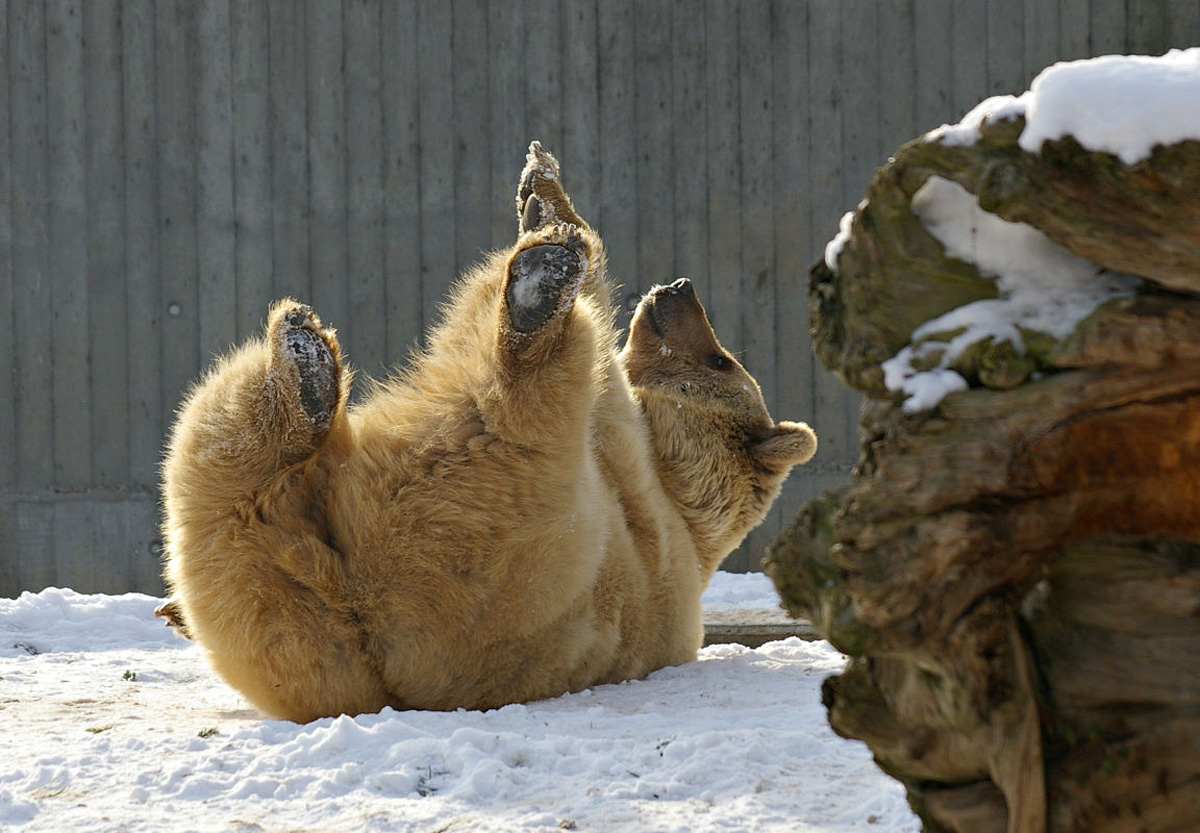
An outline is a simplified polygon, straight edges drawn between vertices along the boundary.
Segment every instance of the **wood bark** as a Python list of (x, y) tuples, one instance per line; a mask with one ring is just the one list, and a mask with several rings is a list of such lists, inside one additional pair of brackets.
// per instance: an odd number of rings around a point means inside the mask
[[(1108, 154), (1085, 151), (1069, 136), (1028, 154), (1017, 146), (1022, 120), (986, 125), (974, 146), (950, 146), (918, 140), (905, 146), (873, 180), (833, 271), (823, 262), (813, 267), (810, 288), (814, 349), (827, 367), (870, 397), (861, 417), (861, 458), (851, 483), (808, 504), (774, 544), (765, 564), (787, 606), (851, 658), (845, 672), (827, 681), (823, 694), (835, 732), (867, 742), (881, 768), (902, 781), (928, 832), (1200, 830), (1200, 142), (1157, 148), (1148, 160), (1129, 167)], [(911, 197), (933, 174), (960, 183), (991, 213), (1035, 226), (1060, 245), (1104, 268), (1144, 277), (1139, 294), (1104, 304), (1063, 340), (1028, 333), (1024, 353), (1005, 345), (978, 345), (955, 365), (972, 386), (928, 412), (907, 415), (884, 385), (880, 364), (907, 344), (915, 327), (960, 305), (996, 295), (995, 284), (972, 264), (951, 258), (911, 212)]]

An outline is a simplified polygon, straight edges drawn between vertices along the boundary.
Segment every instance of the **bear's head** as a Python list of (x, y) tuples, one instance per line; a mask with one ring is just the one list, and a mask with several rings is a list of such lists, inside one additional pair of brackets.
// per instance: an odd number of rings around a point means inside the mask
[(772, 420), (757, 382), (719, 342), (689, 279), (679, 279), (668, 286), (655, 286), (638, 305), (620, 361), (650, 426), (662, 480), (686, 518), (700, 551), (703, 566), (711, 570), (763, 519), (792, 466), (806, 462), (816, 453), (816, 434), (805, 423)]

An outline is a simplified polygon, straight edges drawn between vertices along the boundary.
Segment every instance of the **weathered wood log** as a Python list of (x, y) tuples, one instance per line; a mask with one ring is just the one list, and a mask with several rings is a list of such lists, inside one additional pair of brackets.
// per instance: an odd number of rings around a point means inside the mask
[(808, 641), (817, 640), (822, 638), (808, 622), (790, 617), (781, 609), (731, 609), (733, 610), (704, 611), (703, 622), (705, 634), (704, 645), (727, 644), (739, 644), (753, 649), (769, 642), (795, 637)]
[[(837, 246), (813, 268), (810, 290), (815, 352), (828, 367), (870, 398), (863, 411), (861, 457), (851, 484), (808, 504), (772, 547), (765, 565), (788, 608), (852, 658), (843, 674), (826, 681), (824, 696), (834, 730), (869, 744), (880, 767), (902, 781), (928, 832), (1200, 830), (1200, 142), (1157, 148), (1150, 158), (1132, 166), (1064, 137), (1031, 154), (1018, 146), (1023, 120), (984, 123), (973, 145), (921, 140), (905, 145), (875, 178)], [(934, 176), (962, 185), (987, 212), (1035, 227), (1069, 251), (1094, 262), (1099, 280), (1108, 269), (1145, 278), (1136, 292), (1104, 303), (1064, 336), (1021, 330), (1022, 344), (992, 338), (972, 345), (946, 366), (965, 382), (933, 409), (912, 411), (888, 385), (883, 365), (913, 343), (922, 324), (971, 303), (998, 297), (997, 283), (973, 263), (953, 257), (913, 210), (913, 197)]]
[(840, 280), (823, 260), (813, 267), (810, 284), (814, 350), (823, 363), (853, 387), (873, 395), (886, 395), (880, 364), (905, 345), (918, 325), (959, 306), (996, 295), (995, 284), (965, 262), (946, 256), (942, 246), (911, 211), (912, 197), (934, 175), (956, 182), (976, 196), (981, 208), (1007, 220), (1030, 224), (1073, 253), (1110, 269), (1151, 279), (1159, 286), (1188, 294), (1200, 291), (1200, 141), (1157, 148), (1149, 160), (1130, 168), (1109, 154), (1084, 152), (1072, 137), (1045, 143), (1039, 155), (1023, 152), (1016, 144), (1024, 124), (1023, 118), (983, 125), (980, 142), (969, 146), (946, 145), (917, 138), (899, 150), (893, 162), (878, 171), (853, 219), (850, 241), (837, 258), (840, 272), (854, 280)]

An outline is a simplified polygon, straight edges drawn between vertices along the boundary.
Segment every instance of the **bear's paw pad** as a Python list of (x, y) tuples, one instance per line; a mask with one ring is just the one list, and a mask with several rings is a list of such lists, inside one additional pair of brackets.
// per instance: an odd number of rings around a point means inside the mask
[(573, 304), (586, 267), (580, 254), (582, 246), (578, 238), (570, 237), (565, 245), (545, 244), (533, 246), (522, 251), (515, 256), (510, 267), (506, 295), (511, 324), (519, 333), (535, 332), (557, 313), (565, 311)]
[(286, 318), (288, 328), (283, 337), (284, 354), (295, 366), (299, 375), (299, 399), (306, 416), (317, 427), (328, 427), (338, 397), (336, 365), (332, 352), (320, 333), (303, 325), (310, 319), (301, 312), (292, 312)]

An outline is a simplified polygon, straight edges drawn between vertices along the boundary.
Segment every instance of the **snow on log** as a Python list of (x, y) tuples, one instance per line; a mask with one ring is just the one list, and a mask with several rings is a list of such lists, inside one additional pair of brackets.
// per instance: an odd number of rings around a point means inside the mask
[(1052, 66), (1022, 96), (988, 100), (964, 119), (904, 145), (877, 176), (812, 271), (810, 289), (814, 349), (824, 364), (869, 397), (861, 418), (861, 457), (852, 482), (811, 502), (774, 543), (766, 566), (788, 608), (852, 658), (844, 674), (828, 680), (823, 693), (835, 731), (867, 742), (881, 767), (903, 782), (928, 831), (1115, 831), (1200, 829), (1200, 106), (1200, 48), (1153, 58), (1112, 57)]

